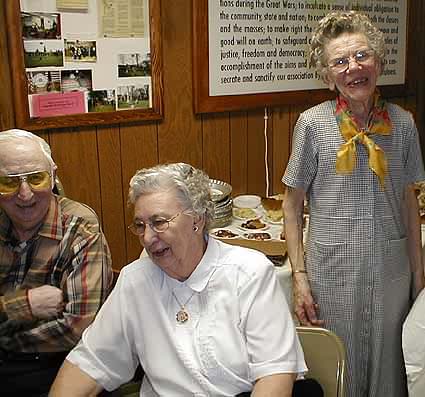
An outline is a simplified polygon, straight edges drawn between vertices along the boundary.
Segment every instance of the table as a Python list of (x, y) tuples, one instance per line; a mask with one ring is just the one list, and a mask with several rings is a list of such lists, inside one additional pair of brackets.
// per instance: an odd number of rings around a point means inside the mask
[[(268, 240), (255, 240), (243, 238), (242, 235), (248, 232), (255, 232), (255, 230), (244, 230), (240, 228), (242, 220), (233, 219), (232, 223), (229, 225), (221, 228), (213, 229), (212, 233), (218, 229), (224, 229), (229, 230), (240, 235), (242, 237), (232, 238), (223, 238), (217, 237), (212, 234), (212, 237), (216, 238), (228, 244), (237, 245), (258, 250), (262, 252), (266, 255), (273, 258), (280, 257), (281, 265), (279, 266), (275, 266), (276, 274), (281, 285), (290, 309), (292, 312), (292, 304), (293, 300), (292, 293), (292, 273), (290, 264), (286, 254), (287, 252), (286, 241), (279, 238), (281, 232), (283, 227), (281, 224), (267, 224), (268, 227), (264, 231), (271, 233), (272, 239)], [(258, 230), (258, 232), (262, 232), (263, 230)]]
[[(261, 241), (244, 239), (245, 238), (234, 238), (230, 239), (214, 237), (224, 242), (234, 245), (238, 245), (258, 250), (269, 256), (283, 255), (283, 262), (282, 266), (275, 266), (276, 274), (285, 295), (290, 310), (292, 311), (293, 307), (292, 280), (292, 272), (290, 262), (288, 257), (286, 254), (286, 240), (277, 240), (277, 239)], [(425, 257), (425, 224), (421, 224), (421, 230), (422, 244), (424, 252), (424, 259)], [(228, 227), (224, 227), (221, 229), (227, 229), (232, 230), (239, 224), (235, 222)], [(141, 257), (147, 255), (143, 249)]]
[[(286, 257), (286, 241), (279, 238), (283, 228), (283, 224), (268, 223), (262, 219), (266, 226), (264, 229), (245, 229), (240, 226), (247, 220), (242, 220), (233, 218), (231, 224), (223, 227), (212, 229), (210, 232), (211, 236), (224, 242), (229, 244), (241, 246), (258, 250), (269, 256), (279, 256)], [(266, 232), (270, 234), (272, 238), (268, 240), (260, 240), (248, 239), (242, 236), (248, 233), (261, 233)], [(224, 229), (229, 231), (238, 235), (239, 236), (234, 238), (218, 237), (213, 234), (218, 230), (222, 230)]]
[(267, 240), (261, 241), (257, 240), (253, 240), (242, 238), (222, 238), (214, 237), (221, 241), (232, 245), (236, 245), (240, 246), (254, 249), (262, 252), (268, 256), (281, 256), (284, 258), (286, 255), (286, 240)]

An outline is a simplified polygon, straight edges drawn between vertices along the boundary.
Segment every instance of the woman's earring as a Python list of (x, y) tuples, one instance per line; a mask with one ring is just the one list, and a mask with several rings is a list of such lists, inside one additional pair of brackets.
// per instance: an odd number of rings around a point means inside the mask
[(196, 225), (193, 226), (193, 231), (196, 232), (199, 230), (199, 227)]

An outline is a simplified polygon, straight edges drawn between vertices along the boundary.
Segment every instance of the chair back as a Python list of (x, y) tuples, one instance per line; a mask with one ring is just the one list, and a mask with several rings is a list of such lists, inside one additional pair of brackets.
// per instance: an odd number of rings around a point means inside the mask
[(298, 326), (297, 331), (304, 353), (306, 363), (309, 370), (305, 378), (313, 378), (319, 382), (322, 387), (326, 397), (344, 397), (344, 380), (346, 364), (346, 357), (345, 348), (340, 338), (331, 331), (318, 327), (312, 327)]
[(56, 174), (55, 178), (55, 182), (53, 190), (54, 193), (59, 195), (61, 196), (65, 196), (65, 193), (64, 188), (58, 176)]

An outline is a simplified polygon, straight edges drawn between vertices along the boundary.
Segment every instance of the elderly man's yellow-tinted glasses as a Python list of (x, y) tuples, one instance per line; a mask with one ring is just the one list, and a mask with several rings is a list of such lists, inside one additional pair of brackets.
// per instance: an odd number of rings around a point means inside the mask
[(27, 173), (11, 175), (0, 175), (0, 195), (10, 195), (14, 194), (18, 192), (21, 184), (24, 182), (28, 183), (31, 189), (35, 191), (42, 190), (51, 189), (51, 174), (47, 171), (36, 171)]

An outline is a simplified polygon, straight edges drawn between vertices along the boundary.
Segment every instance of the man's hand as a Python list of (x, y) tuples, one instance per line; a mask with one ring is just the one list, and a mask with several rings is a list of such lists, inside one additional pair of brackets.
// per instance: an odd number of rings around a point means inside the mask
[(62, 290), (56, 287), (48, 285), (43, 285), (43, 286), (28, 290), (28, 298), (32, 313), (34, 317), (44, 319), (55, 317), (62, 313), (64, 307)]
[(314, 301), (312, 296), (310, 287), (308, 279), (306, 274), (300, 273), (294, 273), (293, 276), (294, 310), (297, 317), (301, 325), (308, 326), (322, 326), (324, 323), (324, 321), (318, 319), (317, 310), (318, 312), (318, 305)]

